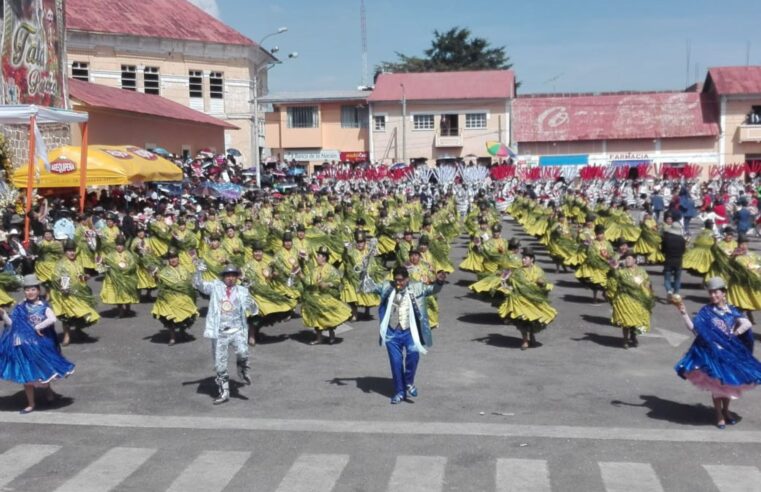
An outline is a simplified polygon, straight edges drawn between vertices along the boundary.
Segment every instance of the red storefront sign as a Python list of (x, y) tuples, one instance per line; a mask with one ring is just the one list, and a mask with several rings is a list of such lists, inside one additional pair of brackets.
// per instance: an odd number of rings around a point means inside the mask
[(368, 152), (362, 151), (358, 151), (356, 152), (340, 152), (340, 161), (345, 162), (357, 163), (362, 162), (366, 162), (369, 160), (369, 156)]
[(50, 172), (56, 174), (66, 174), (74, 172), (76, 169), (76, 164), (68, 158), (62, 157), (50, 163)]

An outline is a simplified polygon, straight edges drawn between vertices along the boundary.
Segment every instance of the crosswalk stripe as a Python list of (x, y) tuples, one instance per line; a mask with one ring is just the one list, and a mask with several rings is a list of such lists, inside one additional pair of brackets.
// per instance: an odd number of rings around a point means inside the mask
[(427, 456), (397, 456), (396, 463), (388, 487), (388, 492), (407, 491), (413, 490), (417, 492), (440, 492), (443, 487), (445, 468), (447, 459), (443, 457)]
[(294, 463), (278, 487), (277, 492), (328, 492), (332, 491), (349, 459), (349, 455), (319, 454), (306, 454), (299, 457)]
[(753, 466), (732, 466), (710, 465), (703, 465), (703, 467), (709, 474), (717, 488), (722, 492), (761, 492), (761, 471), (757, 468)]
[(644, 463), (616, 462), (599, 462), (602, 478), (607, 492), (662, 492), (663, 490), (654, 470), (650, 464)]
[(496, 471), (496, 488), (497, 492), (551, 492), (548, 466), (546, 460), (514, 459), (498, 459)]
[(18, 476), (28, 469), (59, 450), (61, 446), (49, 445), (41, 445), (23, 444), (14, 447), (0, 455), (0, 488), (12, 482)]
[(251, 454), (250, 452), (204, 451), (179, 475), (171, 485), (167, 492), (218, 492), (223, 490), (248, 460)]
[(110, 491), (133, 473), (157, 451), (155, 449), (114, 447), (108, 451), (58, 488), (55, 492), (105, 492)]

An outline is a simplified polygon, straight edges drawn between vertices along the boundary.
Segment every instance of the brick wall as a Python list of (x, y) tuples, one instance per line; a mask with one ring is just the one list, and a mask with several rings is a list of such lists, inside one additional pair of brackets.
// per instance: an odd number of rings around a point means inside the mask
[[(28, 140), (29, 127), (25, 125), (0, 125), (0, 130), (4, 135), (8, 143), (8, 147), (12, 166), (17, 167), (28, 164), (29, 152), (29, 138)], [(71, 144), (71, 130), (69, 124), (40, 124), (40, 130), (42, 134), (48, 150)]]

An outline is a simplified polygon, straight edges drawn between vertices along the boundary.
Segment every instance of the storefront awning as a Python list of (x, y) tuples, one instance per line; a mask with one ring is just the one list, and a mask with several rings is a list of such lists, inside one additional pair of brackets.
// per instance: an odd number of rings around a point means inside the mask
[(630, 159), (626, 160), (611, 160), (611, 166), (616, 167), (637, 167), (641, 165), (649, 165), (653, 162), (651, 160), (639, 159)]
[[(86, 186), (102, 186), (123, 185), (153, 181), (180, 181), (183, 177), (182, 170), (169, 161), (138, 147), (93, 145), (88, 147), (86, 181)], [(48, 153), (49, 169), (38, 159), (37, 171), (40, 179), (34, 178), (34, 188), (59, 188), (78, 187), (80, 183), (80, 170), (81, 148), (76, 146), (64, 146)], [(28, 166), (24, 166), (13, 172), (12, 183), (19, 188), (26, 188), (28, 180)]]
[(583, 155), (557, 155), (541, 156), (539, 159), (540, 166), (546, 166), (587, 165), (589, 160), (589, 156), (585, 154)]

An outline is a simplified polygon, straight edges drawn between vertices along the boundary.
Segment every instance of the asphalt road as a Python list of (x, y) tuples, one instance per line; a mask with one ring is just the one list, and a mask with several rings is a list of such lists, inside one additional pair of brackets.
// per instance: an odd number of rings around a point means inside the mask
[[(213, 407), (214, 382), (209, 341), (202, 339), (203, 318), (193, 326), (194, 340), (171, 347), (147, 304), (138, 306), (135, 319), (107, 318), (88, 330), (91, 340), (64, 348), (66, 356), (78, 365), (74, 376), (54, 386), (65, 398), (53, 408), (42, 408), (27, 416), (17, 412), (26, 405), (20, 386), (0, 382), (0, 490), (153, 491), (255, 490), (260, 491), (535, 491), (560, 490), (655, 491), (660, 490), (761, 491), (761, 390), (749, 393), (731, 407), (741, 416), (741, 423), (722, 432), (714, 427), (710, 397), (676, 376), (672, 368), (692, 340), (673, 307), (658, 303), (653, 316), (653, 330), (636, 349), (620, 349), (620, 330), (609, 325), (609, 305), (591, 306), (591, 294), (569, 273), (556, 274), (543, 249), (537, 248), (538, 260), (556, 286), (551, 299), (561, 315), (539, 338), (541, 347), (521, 352), (518, 330), (502, 324), (494, 308), (470, 295), (466, 287), (474, 275), (456, 271), (440, 296), (442, 327), (434, 331), (435, 347), (420, 362), (417, 384), (421, 395), (413, 402), (389, 405), (392, 388), (386, 353), (378, 346), (376, 318), (340, 327), (337, 345), (308, 346), (311, 337), (298, 318), (264, 329), (265, 339), (252, 352), (253, 385), (236, 386), (231, 403)], [(683, 295), (692, 312), (707, 300), (698, 278), (686, 275)], [(659, 296), (665, 295), (658, 267), (648, 268)], [(520, 237), (525, 245), (533, 242), (508, 221), (504, 235)], [(464, 238), (454, 247), (453, 258), (458, 264), (464, 253)]]

